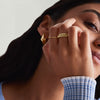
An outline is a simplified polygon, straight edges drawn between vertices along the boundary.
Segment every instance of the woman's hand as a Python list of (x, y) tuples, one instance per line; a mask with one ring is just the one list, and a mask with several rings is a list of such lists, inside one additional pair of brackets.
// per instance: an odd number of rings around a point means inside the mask
[(68, 34), (68, 38), (65, 37), (61, 38), (48, 39), (47, 43), (43, 46), (43, 51), (48, 63), (53, 70), (59, 78), (74, 76), (86, 76), (94, 78), (94, 70), (93, 66), (91, 50), (90, 46), (90, 42), (88, 33), (84, 32), (77, 26), (72, 25), (77, 21), (73, 18), (67, 20), (62, 23), (59, 23), (51, 27), (49, 31), (49, 37), (57, 37), (59, 33), (64, 33)]

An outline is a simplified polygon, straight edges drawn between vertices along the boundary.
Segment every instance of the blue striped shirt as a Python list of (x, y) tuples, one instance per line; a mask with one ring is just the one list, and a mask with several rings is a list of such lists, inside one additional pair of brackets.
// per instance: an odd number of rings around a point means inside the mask
[[(93, 97), (95, 97), (95, 93), (96, 81), (93, 79), (89, 77), (81, 76), (76, 76), (74, 77), (69, 77), (61, 79), (61, 81), (64, 87), (64, 99), (62, 100), (97, 100)], [(98, 100), (100, 100), (99, 98)]]
[(5, 100), (4, 97), (2, 93), (2, 83), (0, 83), (0, 100)]

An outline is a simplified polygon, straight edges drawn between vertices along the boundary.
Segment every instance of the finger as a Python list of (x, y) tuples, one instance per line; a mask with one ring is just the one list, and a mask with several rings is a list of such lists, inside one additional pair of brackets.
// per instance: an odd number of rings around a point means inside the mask
[(54, 52), (57, 51), (58, 39), (56, 38), (58, 34), (58, 29), (60, 25), (61, 24), (57, 24), (53, 26), (52, 26), (49, 31), (49, 40), (48, 38), (50, 48), (50, 52)]
[[(91, 53), (90, 43), (89, 34), (85, 32), (82, 32), (80, 38), (80, 48), (83, 54), (87, 55), (92, 54)], [(87, 53), (88, 53), (89, 54), (87, 54)]]
[[(61, 38), (60, 37), (58, 43), (59, 43), (59, 48), (63, 49), (62, 48), (67, 48), (68, 45), (68, 37), (61, 37)], [(61, 28), (59, 29), (59, 34), (61, 34), (61, 33), (65, 33), (66, 35), (68, 35), (68, 33), (66, 29), (63, 29), (63, 30)], [(61, 48), (61, 47), (63, 47)]]
[(79, 35), (82, 31), (79, 27), (75, 26), (73, 26), (69, 28), (68, 33), (69, 34), (68, 38), (69, 42), (69, 46), (71, 50), (74, 50), (79, 48), (78, 41), (78, 37)]
[[(74, 18), (70, 18), (70, 19), (65, 20), (61, 25), (59, 29), (59, 35), (60, 33), (64, 33), (68, 34), (68, 28), (72, 26), (76, 21)], [(64, 37), (65, 38), (59, 38), (59, 46), (61, 47), (62, 46), (63, 47), (68, 46), (68, 38)]]
[(71, 27), (76, 21), (76, 19), (75, 18), (71, 18), (66, 20), (62, 23), (62, 24), (61, 28), (63, 29), (64, 28), (65, 29)]

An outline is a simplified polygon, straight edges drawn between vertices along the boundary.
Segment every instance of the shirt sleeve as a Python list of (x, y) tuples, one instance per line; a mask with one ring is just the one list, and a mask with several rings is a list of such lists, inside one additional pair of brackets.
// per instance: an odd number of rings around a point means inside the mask
[(0, 83), (0, 100), (5, 100), (2, 92), (2, 84), (4, 83)]
[(94, 99), (95, 95), (96, 81), (93, 79), (89, 77), (81, 76), (76, 76), (74, 77), (69, 77), (61, 79), (61, 81), (64, 87), (64, 99), (62, 100), (96, 100)]

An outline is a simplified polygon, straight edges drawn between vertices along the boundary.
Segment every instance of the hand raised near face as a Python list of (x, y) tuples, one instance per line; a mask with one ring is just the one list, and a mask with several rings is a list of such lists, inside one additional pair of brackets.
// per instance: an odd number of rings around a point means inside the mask
[(53, 26), (49, 29), (49, 37), (57, 37), (60, 33), (64, 33), (68, 34), (68, 37), (56, 38), (49, 38), (47, 42), (43, 47), (43, 52), (49, 65), (56, 75), (60, 78), (68, 77), (73, 76), (86, 76), (94, 78), (94, 71), (93, 67), (92, 56), (91, 52), (89, 36), (87, 32), (84, 32), (77, 26), (72, 25), (77, 21), (73, 18), (72, 18), (60, 23), (59, 23)]

